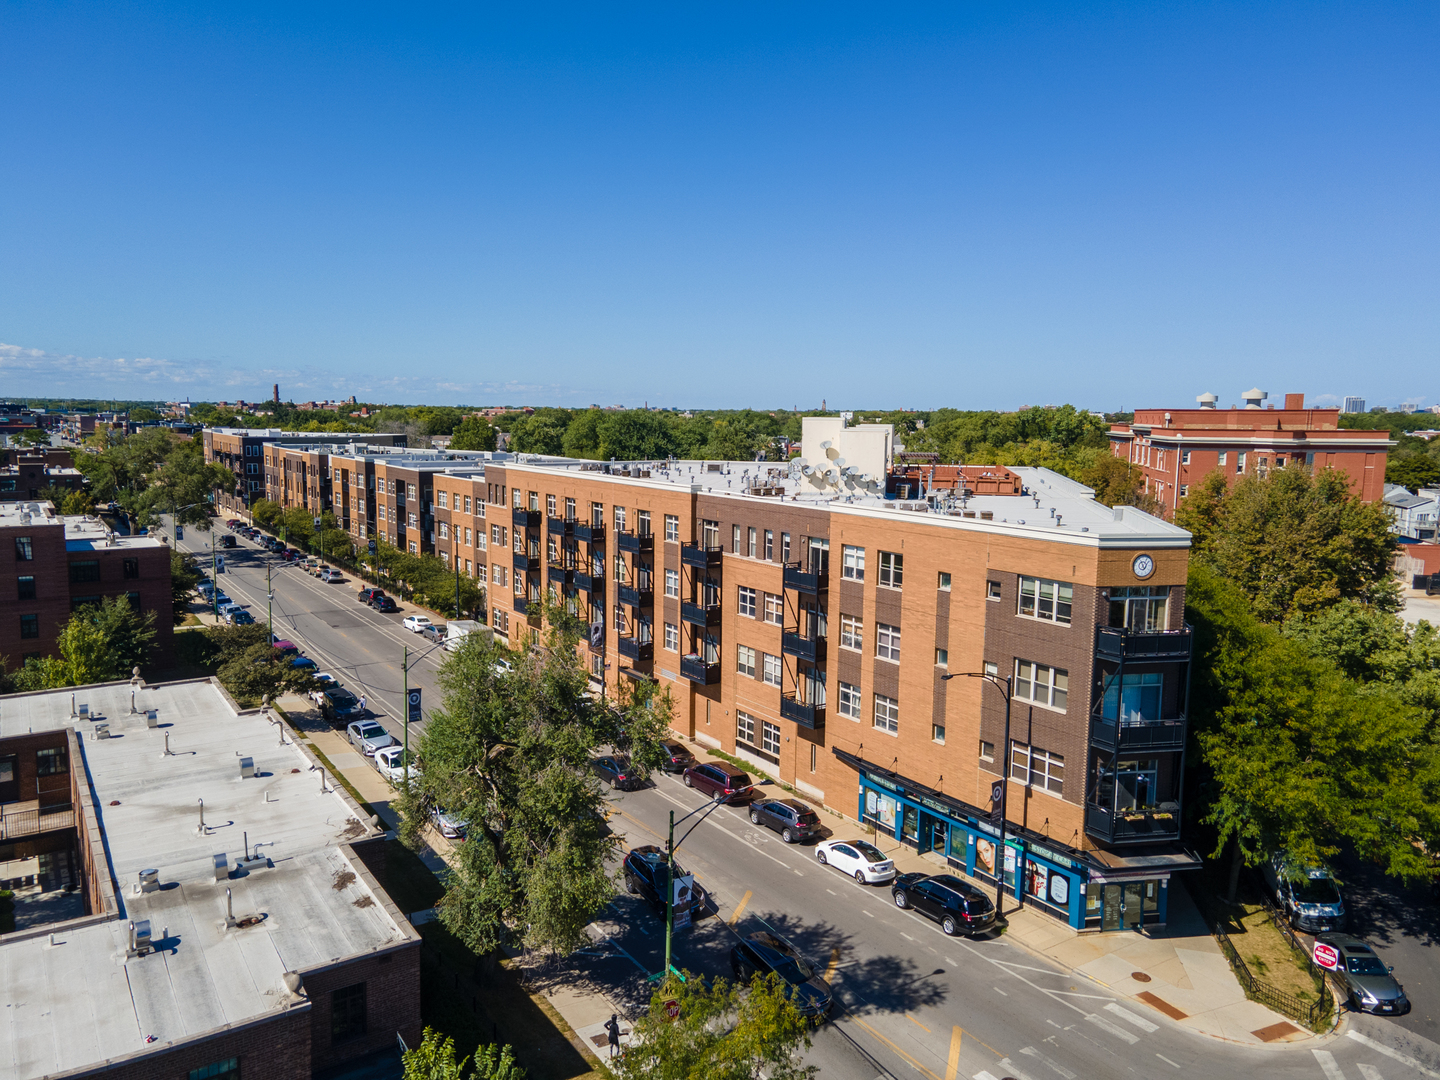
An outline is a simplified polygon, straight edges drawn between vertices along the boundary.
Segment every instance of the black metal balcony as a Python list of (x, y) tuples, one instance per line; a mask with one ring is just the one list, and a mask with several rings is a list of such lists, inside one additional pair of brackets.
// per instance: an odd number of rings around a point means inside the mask
[(577, 569), (572, 574), (573, 583), (578, 590), (590, 593), (604, 591), (604, 577), (600, 574), (591, 574)]
[(715, 568), (721, 566), (723, 553), (723, 548), (718, 546), (704, 547), (694, 544), (681, 544), (681, 560), (683, 565), (698, 568)]
[(824, 726), (824, 708), (800, 701), (792, 693), (782, 695), (780, 703), (780, 713), (782, 717), (804, 727), (815, 729)]
[(1085, 808), (1085, 831), (1093, 837), (1113, 843), (1152, 843), (1178, 839), (1180, 834), (1180, 814), (1178, 802), (1161, 809), (1114, 811), (1088, 803)]
[(617, 589), (619, 603), (635, 607), (650, 607), (653, 602), (653, 591), (649, 588), (640, 588), (635, 586), (622, 584)]
[(630, 553), (648, 552), (653, 550), (654, 534), (646, 534), (642, 535), (629, 532), (616, 532), (616, 545), (619, 551)]
[(573, 575), (573, 570), (560, 565), (551, 564), (548, 568), (547, 573), (547, 577), (550, 582), (561, 585), (568, 585), (572, 583)]
[(541, 569), (541, 560), (537, 557), (524, 554), (516, 551), (513, 555), (513, 569), (517, 572), (525, 572), (531, 570)]
[(531, 603), (525, 596), (515, 595), (513, 607), (518, 614), (527, 614)]
[(1165, 750), (1180, 750), (1184, 748), (1187, 730), (1186, 720), (1183, 716), (1175, 719), (1119, 723), (1097, 718), (1092, 721), (1090, 740), (1092, 746), (1114, 751)]
[(680, 664), (682, 676), (694, 683), (701, 685), (714, 685), (719, 682), (720, 674), (720, 667), (718, 662), (707, 662), (701, 657), (697, 655), (682, 656)]
[(801, 635), (797, 630), (787, 630), (782, 633), (782, 653), (812, 662), (824, 661), (826, 652), (826, 639), (819, 637), (809, 637)]
[(722, 612), (719, 604), (700, 604), (682, 600), (681, 607), (681, 619), (688, 624), (704, 627), (711, 627), (719, 625), (722, 620)]
[(539, 528), (542, 524), (543, 515), (540, 511), (516, 509), (512, 511), (512, 523), (515, 528)]
[(1187, 625), (1183, 630), (1152, 632), (1134, 632), (1121, 628), (1097, 627), (1096, 652), (1098, 656), (1114, 660), (1187, 661), (1191, 658), (1192, 642), (1191, 628)]
[(807, 570), (802, 562), (785, 563), (783, 574), (783, 587), (788, 590), (814, 594), (828, 587), (828, 572), (823, 572)]
[(632, 637), (623, 636), (618, 639), (618, 648), (621, 656), (637, 662), (650, 662), (653, 658), (653, 641), (641, 642)]
[(554, 517), (548, 517), (546, 521), (547, 532), (552, 535), (567, 536), (573, 535), (573, 527), (575, 523), (573, 520)]
[(573, 522), (572, 532), (575, 537), (592, 545), (603, 543), (605, 535), (605, 524), (595, 524), (578, 521)]

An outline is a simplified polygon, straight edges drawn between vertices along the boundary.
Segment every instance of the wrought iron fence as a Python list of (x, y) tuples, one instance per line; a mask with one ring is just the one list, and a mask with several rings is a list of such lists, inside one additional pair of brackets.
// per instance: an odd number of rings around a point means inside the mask
[(75, 822), (74, 810), (69, 803), (62, 806), (26, 810), (6, 813), (0, 811), (0, 839), (11, 839), (73, 826)]
[(1217, 929), (1214, 934), (1244, 991), (1248, 997), (1313, 1029), (1329, 1016), (1334, 1004), (1326, 980), (1321, 976), (1319, 999), (1310, 1004), (1255, 977), (1226, 934)]

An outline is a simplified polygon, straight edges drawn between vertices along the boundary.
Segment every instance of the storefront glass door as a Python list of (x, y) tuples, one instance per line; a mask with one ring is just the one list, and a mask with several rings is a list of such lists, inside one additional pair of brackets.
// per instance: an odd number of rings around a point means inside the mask
[(1143, 887), (1141, 883), (1129, 883), (1124, 886), (1124, 893), (1121, 906), (1123, 925), (1125, 929), (1139, 929), (1143, 922)]

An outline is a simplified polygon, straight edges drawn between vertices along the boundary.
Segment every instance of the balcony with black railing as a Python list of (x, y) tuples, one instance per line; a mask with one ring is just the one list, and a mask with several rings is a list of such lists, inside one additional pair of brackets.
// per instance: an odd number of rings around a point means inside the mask
[(617, 596), (620, 603), (634, 607), (648, 607), (653, 605), (653, 590), (647, 586), (643, 588), (635, 585), (622, 584), (617, 587)]
[(1143, 720), (1131, 719), (1119, 721), (1097, 717), (1092, 719), (1090, 737), (1091, 745), (1112, 751), (1179, 750), (1184, 748), (1187, 731), (1185, 716), (1169, 719)]
[(720, 666), (718, 661), (706, 661), (702, 656), (691, 654), (682, 657), (680, 663), (682, 676), (693, 683), (700, 685), (713, 685), (718, 684), (720, 677)]
[(618, 648), (621, 656), (639, 663), (647, 663), (653, 660), (653, 641), (639, 641), (633, 637), (623, 636), (618, 639)]
[(605, 527), (603, 523), (589, 523), (576, 520), (573, 524), (572, 533), (577, 539), (593, 545), (603, 543), (605, 536)]
[(519, 552), (513, 552), (513, 568), (517, 573), (521, 573), (531, 570), (536, 570), (540, 568), (541, 562), (538, 556), (534, 556)]
[(1097, 626), (1096, 652), (1099, 657), (1112, 660), (1161, 662), (1170, 661), (1182, 662), (1191, 659), (1192, 643), (1192, 630), (1187, 624), (1182, 630), (1142, 632), (1116, 627)]
[(826, 641), (824, 637), (802, 635), (798, 629), (785, 629), (782, 634), (782, 653), (815, 663), (825, 660), (826, 648)]
[(555, 517), (548, 517), (546, 521), (547, 532), (552, 535), (565, 536), (572, 536), (575, 522), (571, 519), (567, 519)]
[(813, 594), (823, 590), (828, 587), (828, 573), (807, 567), (805, 564), (797, 561), (785, 564), (783, 572), (783, 589)]
[(536, 510), (513, 509), (512, 514), (512, 523), (515, 528), (537, 528), (541, 526), (543, 517), (542, 513)]
[(783, 719), (787, 719), (807, 728), (814, 729), (824, 726), (824, 708), (798, 700), (792, 692), (782, 695), (780, 702), (780, 713)]
[(681, 544), (681, 561), (684, 566), (707, 569), (721, 567), (724, 550), (722, 546), (702, 546), (694, 544)]
[(547, 569), (547, 578), (549, 582), (560, 585), (568, 585), (572, 583), (574, 570), (558, 563), (551, 563)]
[(631, 532), (617, 532), (615, 537), (617, 549), (622, 552), (631, 553), (649, 552), (653, 550), (654, 534), (639, 534)]
[(1114, 810), (1088, 803), (1085, 808), (1085, 826), (1087, 834), (1099, 839), (1114, 843), (1164, 842), (1178, 839), (1180, 835), (1180, 809), (1178, 802), (1154, 808)]
[(578, 590), (588, 593), (604, 592), (604, 574), (593, 574), (577, 568), (572, 575), (573, 583)]
[(706, 627), (712, 627), (720, 625), (722, 618), (722, 611), (719, 603), (697, 603), (689, 601), (681, 601), (681, 617), (682, 621), (691, 625)]

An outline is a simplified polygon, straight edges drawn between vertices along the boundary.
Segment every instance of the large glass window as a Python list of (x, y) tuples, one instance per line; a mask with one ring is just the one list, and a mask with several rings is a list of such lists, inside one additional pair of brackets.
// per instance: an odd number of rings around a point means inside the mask
[(755, 589), (742, 586), (738, 586), (738, 610), (740, 615), (755, 618), (757, 611), (757, 595)]
[(838, 699), (838, 712), (843, 716), (856, 720), (861, 719), (861, 693), (859, 687), (845, 682), (839, 682), (837, 687)]
[(23, 600), (32, 599), (36, 599), (36, 578), (32, 575), (19, 576), (17, 580), (18, 599)]
[(877, 627), (877, 657), (898, 662), (900, 658), (900, 628), (886, 624), (880, 623)]
[(895, 735), (898, 731), (898, 700), (875, 693), (874, 698), (874, 727)]
[(762, 654), (763, 662), (763, 680), (767, 685), (781, 686), (782, 663), (779, 656), (768, 654)]
[(232, 1057), (189, 1071), (187, 1080), (240, 1080), (240, 1067), (238, 1057)]
[(756, 660), (756, 652), (754, 648), (741, 645), (737, 645), (737, 672), (752, 678), (755, 676)]
[(755, 745), (755, 734), (756, 723), (754, 718), (743, 711), (737, 710), (737, 739)]
[(881, 551), (879, 555), (879, 570), (878, 585), (900, 589), (903, 582), (903, 554)]
[(1057, 794), (1063, 794), (1064, 766), (1063, 756), (1024, 744), (1012, 742), (1011, 751), (1011, 779)]
[(845, 545), (843, 549), (843, 562), (842, 577), (847, 579), (863, 581), (865, 574), (865, 549), (860, 547)]
[(64, 747), (39, 749), (36, 758), (36, 771), (38, 776), (46, 776), (61, 775), (66, 771), (68, 756)]
[(842, 647), (858, 650), (863, 650), (863, 621), (859, 617), (841, 614), (841, 638), (840, 643)]
[(366, 998), (366, 984), (361, 983), (331, 991), (331, 1026), (333, 1043), (340, 1043), (367, 1033)]
[(96, 582), (100, 580), (100, 564), (98, 560), (81, 560), (71, 562), (69, 566), (70, 583)]
[(1067, 625), (1071, 622), (1073, 591), (1072, 584), (1032, 578), (1022, 577), (1020, 581), (1019, 602), (1019, 615)]
[(1109, 611), (1109, 623), (1111, 627), (1128, 629), (1134, 632), (1151, 633), (1165, 630), (1168, 626), (1168, 604), (1169, 586), (1137, 586), (1112, 588), (1110, 592)]
[(761, 747), (764, 752), (774, 755), (780, 754), (780, 744), (781, 732), (778, 725), (765, 721), (761, 721), (762, 741)]
[(1068, 700), (1068, 671), (1023, 660), (1017, 660), (1013, 694), (1015, 698), (1065, 711)]
[(1127, 724), (1155, 721), (1162, 718), (1163, 673), (1125, 673), (1121, 680), (1111, 679), (1104, 690), (1104, 718)]

